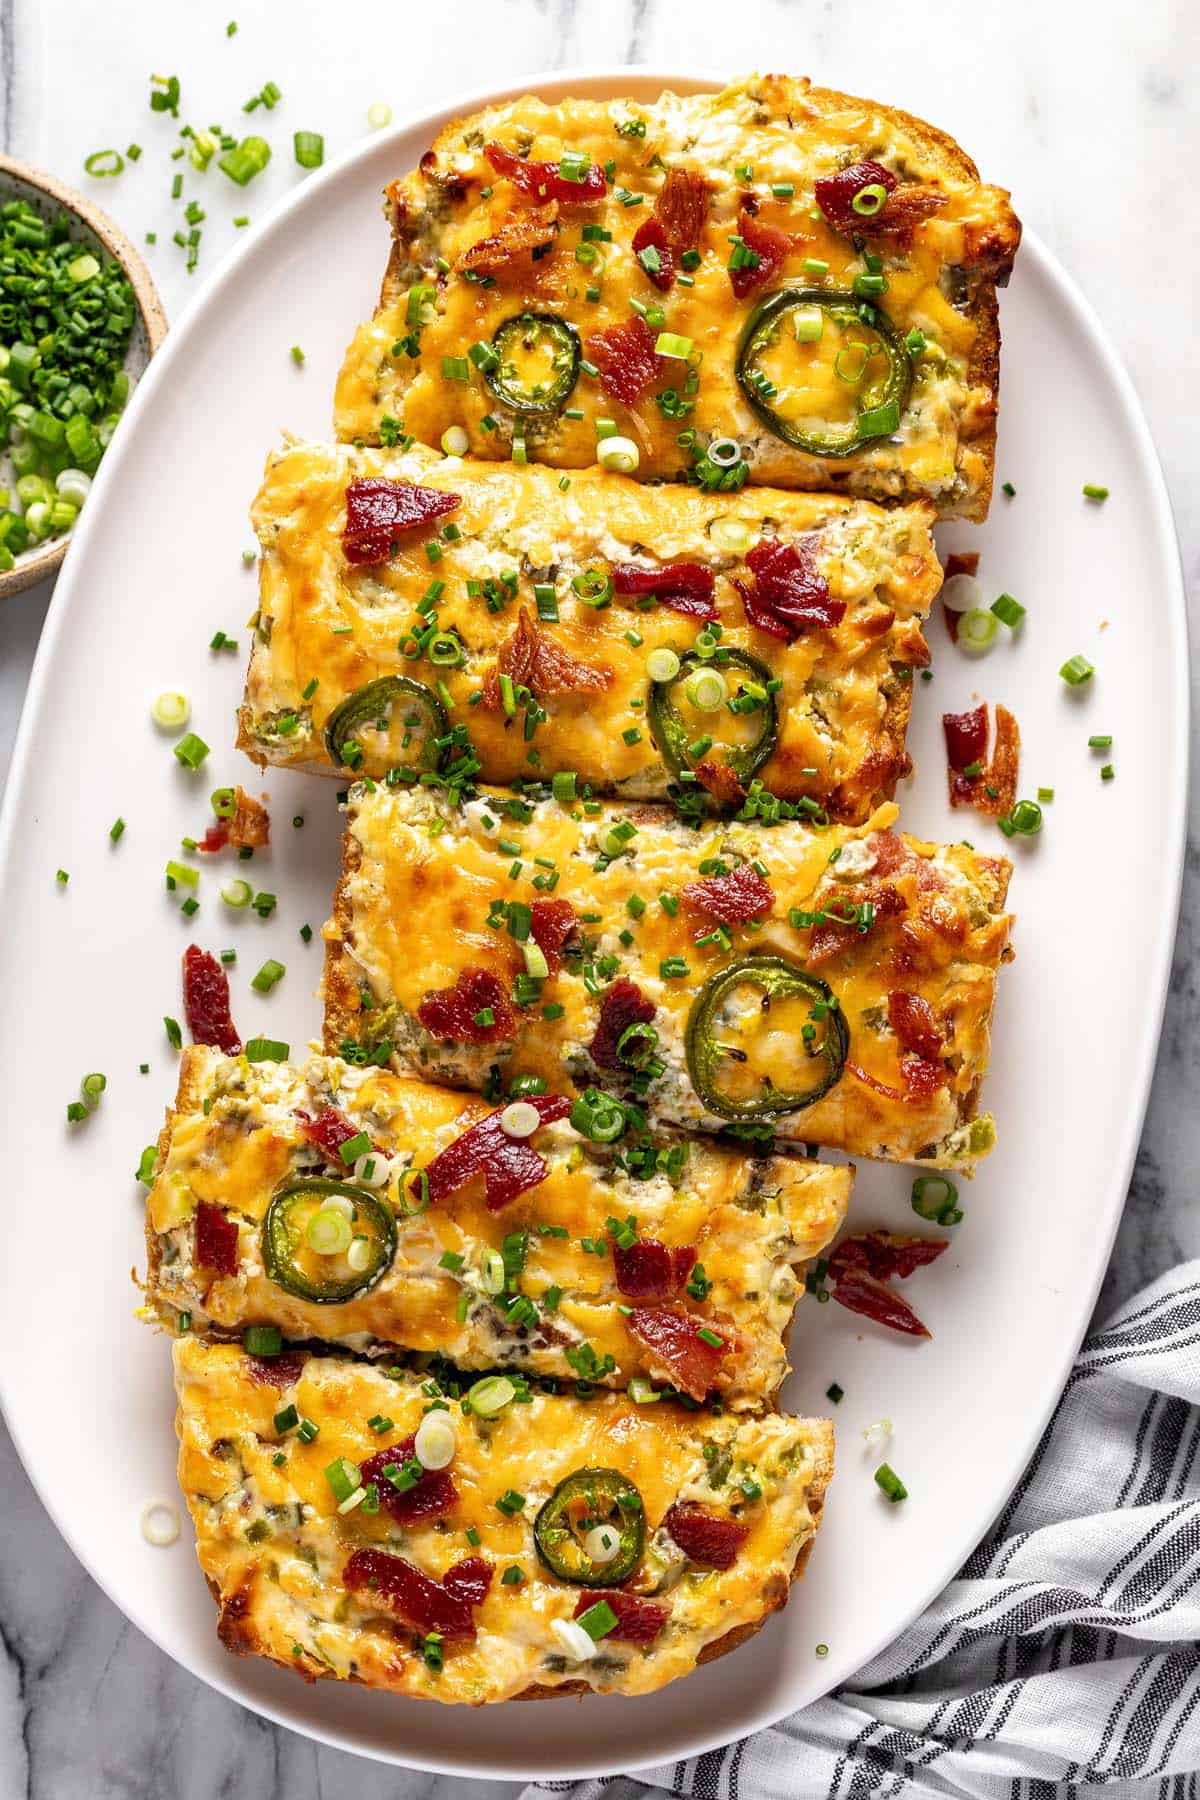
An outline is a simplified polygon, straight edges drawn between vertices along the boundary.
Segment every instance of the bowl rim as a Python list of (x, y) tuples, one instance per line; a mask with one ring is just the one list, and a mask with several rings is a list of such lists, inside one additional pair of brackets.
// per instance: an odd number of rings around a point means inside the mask
[[(131, 284), (152, 358), (166, 336), (168, 320), (148, 266), (131, 240), (100, 207), (53, 175), (34, 164), (0, 153), (0, 178), (6, 177), (36, 190), (81, 220), (122, 268)], [(57, 573), (71, 540), (69, 533), (18, 559), (11, 570), (0, 572), (0, 602)]]

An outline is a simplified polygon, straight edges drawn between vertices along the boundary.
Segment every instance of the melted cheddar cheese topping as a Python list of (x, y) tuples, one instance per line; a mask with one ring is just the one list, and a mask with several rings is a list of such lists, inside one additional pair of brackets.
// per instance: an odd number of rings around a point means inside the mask
[[(400, 1528), (383, 1509), (368, 1517), (361, 1506), (343, 1514), (324, 1471), (339, 1457), (357, 1465), (413, 1433), (430, 1407), (430, 1385), (404, 1373), (391, 1376), (362, 1364), (314, 1356), (282, 1390), (240, 1348), (184, 1338), (174, 1346), (180, 1481), (194, 1522), (200, 1567), (217, 1595), (220, 1637), (232, 1651), (265, 1655), (311, 1678), (329, 1676), (442, 1702), (480, 1704), (581, 1680), (594, 1691), (632, 1695), (650, 1692), (693, 1669), (699, 1657), (729, 1634), (753, 1629), (784, 1601), (799, 1558), (813, 1538), (832, 1464), (831, 1424), (770, 1414), (745, 1419), (684, 1411), (666, 1403), (645, 1407), (606, 1391), (585, 1402), (538, 1393), (488, 1422), (447, 1403), (457, 1447), (448, 1471), (459, 1497), (449, 1516)], [(559, 1482), (583, 1467), (616, 1469), (639, 1489), (646, 1518), (646, 1554), (627, 1586), (668, 1606), (668, 1623), (647, 1648), (602, 1638), (589, 1661), (569, 1662), (550, 1625), (572, 1619), (582, 1588), (554, 1576), (535, 1550), (533, 1528), (539, 1509)], [(463, 1559), (479, 1556), (493, 1567), (490, 1590), (474, 1612), (477, 1638), (446, 1644), (439, 1674), (424, 1662), (419, 1637), (367, 1590), (349, 1592), (342, 1581), (348, 1557), (361, 1548), (399, 1555), (436, 1581)], [(687, 1559), (661, 1526), (668, 1509), (677, 1501), (696, 1501), (739, 1520), (750, 1533), (728, 1571), (705, 1569)], [(276, 1431), (274, 1416), (289, 1402), (319, 1430), (312, 1442)], [(495, 1503), (511, 1489), (525, 1501), (510, 1517)], [(380, 1416), (393, 1422), (382, 1434), (367, 1424)]]
[[(250, 1324), (275, 1324), (291, 1340), (314, 1338), (360, 1350), (381, 1344), (441, 1355), (470, 1370), (503, 1364), (526, 1373), (574, 1380), (578, 1372), (566, 1353), (589, 1344), (599, 1362), (612, 1358), (605, 1384), (625, 1386), (633, 1376), (670, 1378), (625, 1326), (607, 1224), (634, 1216), (639, 1237), (695, 1250), (711, 1291), (689, 1307), (698, 1324), (725, 1330), (734, 1349), (723, 1360), (718, 1385), (727, 1403), (739, 1408), (769, 1402), (788, 1371), (784, 1341), (801, 1287), (796, 1267), (828, 1245), (844, 1218), (853, 1172), (790, 1157), (756, 1157), (698, 1142), (687, 1146), (674, 1177), (663, 1170), (642, 1177), (621, 1166), (615, 1151), (586, 1141), (566, 1120), (540, 1128), (529, 1141), (548, 1166), (545, 1179), (497, 1212), (488, 1209), (481, 1177), (411, 1218), (402, 1216), (399, 1184), (404, 1173), (422, 1168), (493, 1107), (471, 1097), (318, 1056), (299, 1069), (196, 1048), (185, 1051), (177, 1100), (147, 1204), (151, 1296), (166, 1324), (187, 1312), (194, 1332), (239, 1333)], [(262, 1260), (262, 1223), (273, 1195), (284, 1181), (317, 1174), (353, 1182), (353, 1170), (331, 1167), (304, 1127), (331, 1105), (393, 1165), (387, 1185), (375, 1190), (399, 1216), (396, 1256), (370, 1291), (338, 1304), (301, 1299), (268, 1275)], [(194, 1218), (199, 1201), (217, 1206), (238, 1229), (237, 1272), (217, 1274), (196, 1264)], [(489, 1268), (507, 1246), (521, 1264), (497, 1295)], [(507, 1322), (508, 1305), (522, 1294), (538, 1313)], [(671, 1141), (656, 1141), (664, 1162)]]
[[(656, 327), (691, 341), (691, 360), (669, 360), (644, 397), (627, 409), (585, 369), (558, 414), (526, 423), (527, 454), (558, 467), (585, 467), (597, 459), (597, 420), (608, 416), (639, 446), (642, 477), (687, 477), (695, 444), (731, 436), (741, 445), (751, 482), (851, 491), (886, 498), (927, 496), (945, 513), (985, 517), (991, 483), (997, 372), (994, 286), (1007, 273), (1021, 233), (1004, 190), (980, 184), (974, 165), (946, 137), (907, 115), (782, 76), (747, 78), (718, 93), (661, 96), (656, 102), (569, 99), (553, 106), (528, 95), (447, 126), (416, 170), (387, 190), (395, 243), (379, 309), (351, 341), (338, 384), (334, 424), (341, 439), (372, 442), (402, 430), (435, 445), (450, 426), (463, 429), (474, 455), (504, 459), (512, 452), (514, 418), (467, 355), (525, 309), (568, 322), (584, 341), (650, 310)], [(816, 456), (791, 446), (761, 423), (737, 384), (734, 359), (744, 326), (763, 294), (782, 287), (849, 293), (863, 275), (883, 275), (884, 291), (868, 288), (901, 338), (918, 331), (925, 346), (912, 356), (912, 387), (897, 430), (847, 457)], [(815, 204), (815, 182), (864, 159), (878, 162), (902, 183), (933, 190), (937, 205), (904, 240), (835, 230)], [(702, 176), (709, 193), (696, 264), (662, 294), (632, 247), (670, 172)], [(558, 165), (565, 152), (607, 172), (605, 196), (595, 205), (525, 196), (487, 159), (486, 145), (497, 144), (523, 158)], [(831, 340), (789, 356), (783, 410), (835, 422), (847, 412), (847, 374)], [(791, 248), (770, 280), (739, 300), (730, 281), (731, 250), (747, 200), (759, 224), (787, 233)], [(540, 243), (478, 264), (486, 245), (520, 242), (536, 211)]]
[[(1010, 920), (1003, 907), (1010, 866), (961, 844), (939, 846), (893, 835), (894, 806), (883, 806), (865, 826), (818, 829), (732, 820), (690, 828), (662, 809), (532, 802), (484, 791), (458, 811), (430, 788), (394, 791), (365, 785), (352, 790), (343, 877), (327, 935), (326, 1046), (386, 1043), (396, 1068), (478, 1088), (491, 1070), (542, 1075), (554, 1091), (606, 1083), (589, 1056), (607, 985), (619, 973), (655, 1004), (656, 1054), (665, 1066), (642, 1100), (654, 1119), (707, 1131), (725, 1124), (694, 1089), (686, 1061), (686, 1031), (693, 1004), (709, 978), (743, 953), (778, 954), (813, 969), (831, 987), (849, 1032), (850, 1046), (842, 1076), (817, 1103), (774, 1120), (779, 1136), (887, 1159), (966, 1167), (994, 1141), (992, 1120), (974, 1116), (988, 1053), (997, 968), (1007, 958)], [(453, 988), (465, 969), (482, 967), (512, 987), (517, 947), (489, 918), (497, 900), (534, 901), (552, 877), (554, 899), (571, 902), (583, 934), (582, 949), (541, 985), (536, 1001), (517, 1008), (515, 1040), (477, 1044), (437, 1041), (418, 1022), (417, 1011), (429, 993)], [(760, 865), (772, 890), (771, 913), (754, 929), (735, 925), (723, 940), (696, 943), (713, 925), (679, 896), (686, 884), (744, 863)], [(783, 1010), (781, 1027), (766, 1029), (758, 991), (733, 989), (723, 1019), (780, 1090), (805, 1087), (802, 1019)], [(941, 1040), (936, 1085), (914, 1088), (888, 1008), (894, 991), (928, 1005)], [(868, 928), (837, 931), (832, 946), (816, 934), (831, 906), (871, 905)]]
[[(697, 563), (714, 570), (722, 646), (750, 652), (778, 682), (776, 747), (758, 775), (782, 797), (816, 796), (839, 816), (857, 821), (889, 794), (902, 768), (912, 666), (928, 660), (921, 626), (941, 582), (926, 507), (883, 510), (867, 503), (757, 489), (730, 496), (650, 489), (596, 470), (580, 473), (563, 489), (551, 470), (467, 464), (419, 449), (387, 455), (308, 443), (272, 457), (252, 514), (262, 549), (259, 614), (241, 719), (241, 744), (256, 760), (333, 774), (323, 734), (335, 707), (370, 681), (397, 673), (440, 691), (453, 723), (467, 724), (484, 779), (500, 783), (570, 769), (599, 789), (662, 798), (670, 781), (647, 718), (649, 655), (665, 647), (686, 655), (703, 625), (662, 603), (619, 595), (599, 609), (576, 595), (572, 581), (619, 564)], [(816, 542), (816, 568), (846, 610), (841, 623), (785, 643), (750, 625), (735, 583), (752, 581), (743, 556), (767, 527), (783, 540)], [(460, 495), (448, 540), (433, 528), (399, 534), (394, 553), (381, 563), (352, 566), (342, 551), (348, 482), (379, 476)], [(536, 729), (480, 697), (523, 611), (539, 634), (605, 685), (539, 693)], [(355, 737), (363, 754), (358, 772), (381, 778), (399, 755), (396, 724), (379, 733), (368, 720)], [(435, 664), (419, 644), (431, 627), (462, 646), (458, 665)], [(735, 728), (697, 714), (692, 736), (707, 726), (723, 743)], [(742, 554), (726, 548), (730, 530), (742, 535)], [(537, 616), (553, 590), (552, 624)], [(429, 538), (438, 539), (437, 563), (429, 562)]]

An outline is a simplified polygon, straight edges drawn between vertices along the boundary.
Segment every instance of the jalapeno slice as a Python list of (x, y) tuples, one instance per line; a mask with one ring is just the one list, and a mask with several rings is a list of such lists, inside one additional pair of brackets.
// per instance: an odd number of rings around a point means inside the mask
[[(726, 763), (745, 786), (772, 753), (777, 739), (777, 709), (770, 671), (755, 657), (741, 650), (728, 650), (719, 661), (690, 652), (681, 655), (678, 672), (667, 682), (651, 682), (647, 702), (647, 718), (653, 738), (665, 763), (677, 777), (716, 751), (724, 753)], [(697, 688), (697, 680), (718, 677), (715, 707), (711, 696)], [(723, 697), (718, 693), (721, 681), (727, 690)]]
[[(376, 679), (351, 693), (332, 711), (325, 728), (326, 749), (331, 761), (339, 768), (349, 768), (357, 773), (381, 776), (389, 769), (400, 766), (426, 771), (436, 770), (442, 755), (437, 741), (446, 737), (450, 728), (445, 708), (433, 690), (404, 675), (391, 675)], [(376, 731), (387, 735), (378, 749), (363, 741), (363, 735)]]
[(491, 345), (498, 360), (485, 370), (485, 379), (493, 394), (510, 409), (525, 416), (552, 415), (562, 408), (577, 383), (581, 359), (581, 343), (573, 326), (555, 315), (527, 312), (504, 321), (495, 332)]
[[(882, 309), (849, 293), (817, 289), (785, 289), (769, 295), (751, 315), (737, 352), (736, 375), (742, 392), (754, 412), (773, 434), (809, 455), (846, 458), (897, 429), (911, 384), (911, 362), (906, 346)], [(843, 396), (851, 414), (841, 425), (820, 416), (818, 402), (806, 404), (811, 386), (828, 386), (831, 374), (833, 390)], [(818, 368), (804, 370), (811, 358)]]
[[(586, 1586), (609, 1587), (617, 1585), (633, 1573), (642, 1557), (645, 1537), (645, 1516), (641, 1495), (631, 1481), (619, 1471), (607, 1468), (582, 1468), (561, 1481), (539, 1511), (534, 1528), (535, 1541), (542, 1560), (559, 1578)], [(606, 1524), (616, 1531), (618, 1545), (615, 1554), (601, 1565), (587, 1554), (584, 1541), (590, 1529)]]
[[(297, 1298), (318, 1304), (339, 1304), (365, 1293), (378, 1282), (392, 1262), (396, 1247), (396, 1224), (390, 1209), (373, 1193), (363, 1187), (320, 1177), (301, 1177), (281, 1185), (271, 1200), (262, 1227), (262, 1254), (266, 1276)], [(331, 1199), (343, 1203), (330, 1207)]]
[[(849, 1049), (849, 1031), (834, 994), (826, 983), (781, 956), (749, 955), (732, 962), (710, 979), (693, 1004), (686, 1031), (686, 1059), (695, 1091), (711, 1111), (733, 1122), (745, 1123), (803, 1110), (820, 1100), (840, 1079)], [(785, 1026), (791, 1062), (801, 1080), (785, 1088), (767, 1069), (757, 1066), (753, 1050), (753, 1029), (774, 1009), (799, 1002)], [(755, 988), (762, 997), (755, 1015), (739, 1018), (726, 1009), (737, 989)]]

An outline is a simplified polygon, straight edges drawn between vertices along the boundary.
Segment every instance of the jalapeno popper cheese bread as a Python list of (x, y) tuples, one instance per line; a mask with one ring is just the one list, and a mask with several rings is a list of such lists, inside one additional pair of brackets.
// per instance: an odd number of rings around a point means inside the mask
[(747, 78), (718, 93), (661, 96), (656, 102), (570, 99), (551, 105), (527, 95), (446, 126), (414, 171), (386, 190), (393, 244), (377, 315), (352, 340), (337, 387), (335, 427), (343, 439), (395, 442), (402, 433), (487, 457), (583, 468), (603, 456), (645, 478), (689, 479), (717, 489), (750, 482), (847, 491), (880, 499), (930, 498), (946, 516), (985, 517), (992, 483), (999, 362), (996, 286), (1006, 281), (1021, 234), (1005, 190), (980, 184), (975, 164), (941, 131), (896, 110), (776, 74)]
[(771, 825), (779, 803), (753, 793), (744, 817), (693, 828), (663, 808), (569, 804), (485, 790), (459, 808), (438, 790), (363, 784), (351, 791), (342, 877), (327, 935), (326, 1048), (379, 1061), (437, 1080), (479, 1088), (533, 1074), (557, 1092), (568, 1078), (607, 1122), (613, 1107), (596, 1089), (631, 1097), (654, 1120), (706, 1130), (745, 1125), (874, 1157), (967, 1168), (994, 1140), (991, 1117), (976, 1115), (999, 963), (1008, 957), (1009, 917), (1002, 911), (1011, 865), (961, 844), (939, 847), (894, 834), (895, 807), (883, 807), (864, 828)]
[(184, 1052), (178, 1097), (161, 1139), (158, 1172), (147, 1202), (150, 1300), (173, 1330), (185, 1314), (193, 1334), (274, 1325), (287, 1339), (320, 1339), (361, 1351), (435, 1353), (473, 1371), (502, 1364), (512, 1371), (618, 1386), (664, 1380), (700, 1401), (712, 1390), (737, 1409), (770, 1401), (787, 1372), (784, 1341), (801, 1287), (796, 1267), (829, 1244), (845, 1216), (852, 1171), (789, 1157), (760, 1156), (646, 1133), (606, 1145), (572, 1125), (570, 1099), (537, 1093), (498, 1104), (319, 1056), (300, 1068), (195, 1048)]
[(742, 1642), (782, 1605), (811, 1548), (832, 1466), (832, 1426), (823, 1420), (687, 1412), (667, 1401), (649, 1407), (604, 1390), (587, 1401), (531, 1392), (486, 1416), (432, 1381), (321, 1356), (249, 1357), (241, 1348), (183, 1338), (174, 1347), (180, 1480), (196, 1528), (198, 1559), (218, 1604), (220, 1639), (234, 1653), (265, 1656), (311, 1679), (327, 1676), (442, 1702), (475, 1704), (564, 1693), (646, 1694)]
[[(812, 796), (838, 818), (863, 819), (909, 767), (904, 746), (914, 667), (929, 660), (921, 626), (942, 579), (924, 505), (886, 511), (863, 502), (758, 489), (732, 497), (649, 488), (591, 469), (564, 484), (552, 470), (463, 463), (419, 448), (387, 454), (298, 443), (272, 458), (252, 515), (262, 548), (260, 604), (238, 742), (257, 762), (383, 777), (390, 768), (451, 769), (463, 752), (451, 729), (465, 727), (484, 779), (500, 782), (570, 770), (597, 788), (658, 798), (683, 774), (727, 803), (756, 775), (783, 797)], [(373, 501), (440, 511), (427, 525), (386, 523), (366, 547), (355, 521), (365, 489)]]

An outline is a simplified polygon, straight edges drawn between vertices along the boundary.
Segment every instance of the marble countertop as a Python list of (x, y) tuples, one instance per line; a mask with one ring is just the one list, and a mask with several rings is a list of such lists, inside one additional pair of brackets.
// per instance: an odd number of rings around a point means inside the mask
[[(436, 38), (428, 14), (370, 0), (346, 0), (335, 10), (311, 0), (224, 0), (224, 6), (132, 0), (86, 9), (75, 0), (0, 0), (0, 139), (4, 148), (94, 192), (138, 243), (153, 229), (159, 243), (146, 251), (170, 319), (187, 310), (234, 234), (228, 219), (241, 205), (258, 216), (300, 176), (282, 153), (243, 202), (213, 207), (196, 273), (189, 277), (172, 235), (164, 130), (146, 108), (149, 72), (180, 73), (187, 117), (228, 119), (268, 79), (284, 91), (266, 134), (282, 144), (296, 128), (322, 129), (331, 156), (365, 132), (368, 105), (426, 111), (442, 96), (550, 68), (625, 64), (706, 69), (788, 68), (850, 91), (876, 94), (936, 121), (963, 141), (986, 175), (1011, 187), (1018, 210), (1075, 275), (1124, 353), (1150, 419), (1172, 492), (1189, 583), (1200, 565), (1200, 517), (1190, 327), (1200, 269), (1200, 231), (1179, 179), (1200, 153), (1200, 12), (1175, 0), (1144, 0), (1136, 9), (1012, 0), (1002, 9), (973, 0), (927, 0), (921, 10), (880, 8), (875, 0), (739, 0), (735, 10), (711, 0), (612, 0), (603, 8), (562, 0), (438, 0)], [(0, 1426), (0, 1488), (7, 1500), (0, 1536), (0, 1794), (32, 1800), (217, 1800), (217, 1796), (301, 1800), (349, 1790), (362, 1800), (423, 1800), (468, 1786), (362, 1763), (271, 1726), (210, 1691), (151, 1646), (91, 1582), (53, 1529)], [(1200, 1218), (1190, 1188), (1200, 1158), (1200, 1113), (1192, 1102), (1200, 1066), (1200, 799), (1194, 794), (1182, 916), (1163, 1037), (1143, 1142), (1101, 1306), (1107, 1307), (1180, 1258), (1200, 1254)], [(50, 592), (38, 588), (0, 607), (0, 785)], [(81, 166), (89, 151), (138, 139), (148, 148), (140, 163), (112, 182), (89, 182)], [(478, 1784), (479, 1800), (519, 1791), (509, 1783)]]

